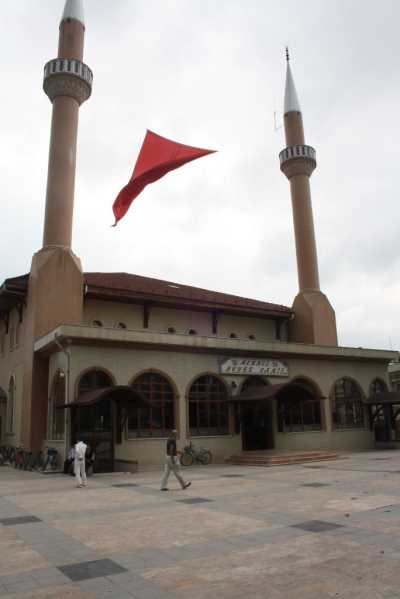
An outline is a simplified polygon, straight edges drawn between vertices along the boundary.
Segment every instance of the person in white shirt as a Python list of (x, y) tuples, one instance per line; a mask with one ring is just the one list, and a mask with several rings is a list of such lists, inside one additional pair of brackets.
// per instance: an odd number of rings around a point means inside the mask
[(87, 485), (86, 471), (85, 464), (85, 457), (87, 446), (84, 442), (78, 441), (75, 446), (74, 468), (77, 485), (80, 488)]

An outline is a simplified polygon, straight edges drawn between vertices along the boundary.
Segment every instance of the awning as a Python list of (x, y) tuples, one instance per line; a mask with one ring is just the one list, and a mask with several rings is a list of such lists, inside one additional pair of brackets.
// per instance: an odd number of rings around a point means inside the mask
[[(290, 388), (306, 390), (312, 393), (310, 390), (298, 383), (293, 382), (291, 383), (287, 383), (271, 385), (249, 387), (236, 396), (231, 397), (229, 401), (235, 404), (240, 403), (244, 403), (252, 401), (261, 401), (275, 398), (283, 391)], [(315, 398), (320, 400), (325, 399), (321, 394), (315, 393)]]
[(249, 387), (237, 395), (232, 397), (230, 400), (233, 403), (243, 403), (251, 401), (261, 401), (274, 398), (287, 384), (276, 384), (274, 385), (264, 385)]
[(61, 406), (57, 406), (58, 409), (64, 409), (90, 406), (95, 404), (104, 399), (110, 399), (119, 403), (130, 402), (136, 402), (136, 404), (148, 405), (147, 400), (140, 394), (128, 386), (114, 386), (111, 387), (96, 389), (80, 395), (74, 402), (68, 403)]
[(400, 404), (400, 391), (385, 391), (380, 393), (372, 395), (372, 396), (364, 400), (366, 404), (372, 405), (391, 404)]

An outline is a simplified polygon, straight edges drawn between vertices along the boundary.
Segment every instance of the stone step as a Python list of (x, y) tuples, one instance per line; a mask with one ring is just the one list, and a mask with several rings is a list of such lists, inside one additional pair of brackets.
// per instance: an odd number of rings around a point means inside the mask
[(285, 455), (286, 454), (275, 455), (257, 454), (251, 455), (247, 454), (235, 455), (230, 457), (225, 460), (225, 463), (236, 465), (273, 466), (296, 464), (321, 461), (334, 460), (338, 459), (338, 454), (335, 452), (309, 452), (305, 453), (297, 453)]

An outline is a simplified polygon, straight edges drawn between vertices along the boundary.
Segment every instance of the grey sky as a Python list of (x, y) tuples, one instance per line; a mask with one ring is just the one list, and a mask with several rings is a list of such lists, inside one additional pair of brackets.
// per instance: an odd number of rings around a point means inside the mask
[[(274, 110), (280, 124), (285, 72), (284, 45), (290, 44), (292, 68), (303, 113), (307, 142), (316, 148), (318, 165), (311, 181), (321, 285), (336, 310), (340, 345), (400, 349), (400, 308), (399, 195), (395, 186), (398, 153), (400, 88), (397, 45), (400, 4), (394, 0), (306, 0), (132, 0), (85, 0), (86, 26), (85, 62), (95, 71), (93, 97), (81, 108), (75, 205), (73, 247), (87, 271), (126, 271), (289, 305), (298, 291), (289, 184), (279, 169), (278, 153), (284, 146), (283, 130), (274, 131)], [(65, 0), (1, 0), (0, 41), (0, 65), (3, 81), (0, 93), (2, 235), (0, 239), (0, 280), (28, 272), (32, 253), (41, 247), (45, 196), (51, 105), (41, 88), (43, 64), (56, 55), (59, 22)], [(181, 142), (220, 151), (183, 167), (145, 189), (115, 229), (111, 207), (119, 189), (129, 180), (146, 128)]]

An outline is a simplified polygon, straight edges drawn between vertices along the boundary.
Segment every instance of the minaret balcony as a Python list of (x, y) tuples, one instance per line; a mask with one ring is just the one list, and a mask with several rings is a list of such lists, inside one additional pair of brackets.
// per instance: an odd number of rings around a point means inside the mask
[(307, 145), (293, 145), (295, 146), (290, 146), (281, 151), (279, 155), (281, 169), (288, 178), (298, 174), (305, 174), (310, 176), (316, 167), (316, 154), (315, 149)]
[(74, 98), (80, 105), (91, 96), (93, 78), (93, 74), (90, 68), (82, 62), (76, 59), (57, 58), (48, 62), (44, 68), (44, 76), (43, 89), (52, 102), (56, 96), (68, 96)]

